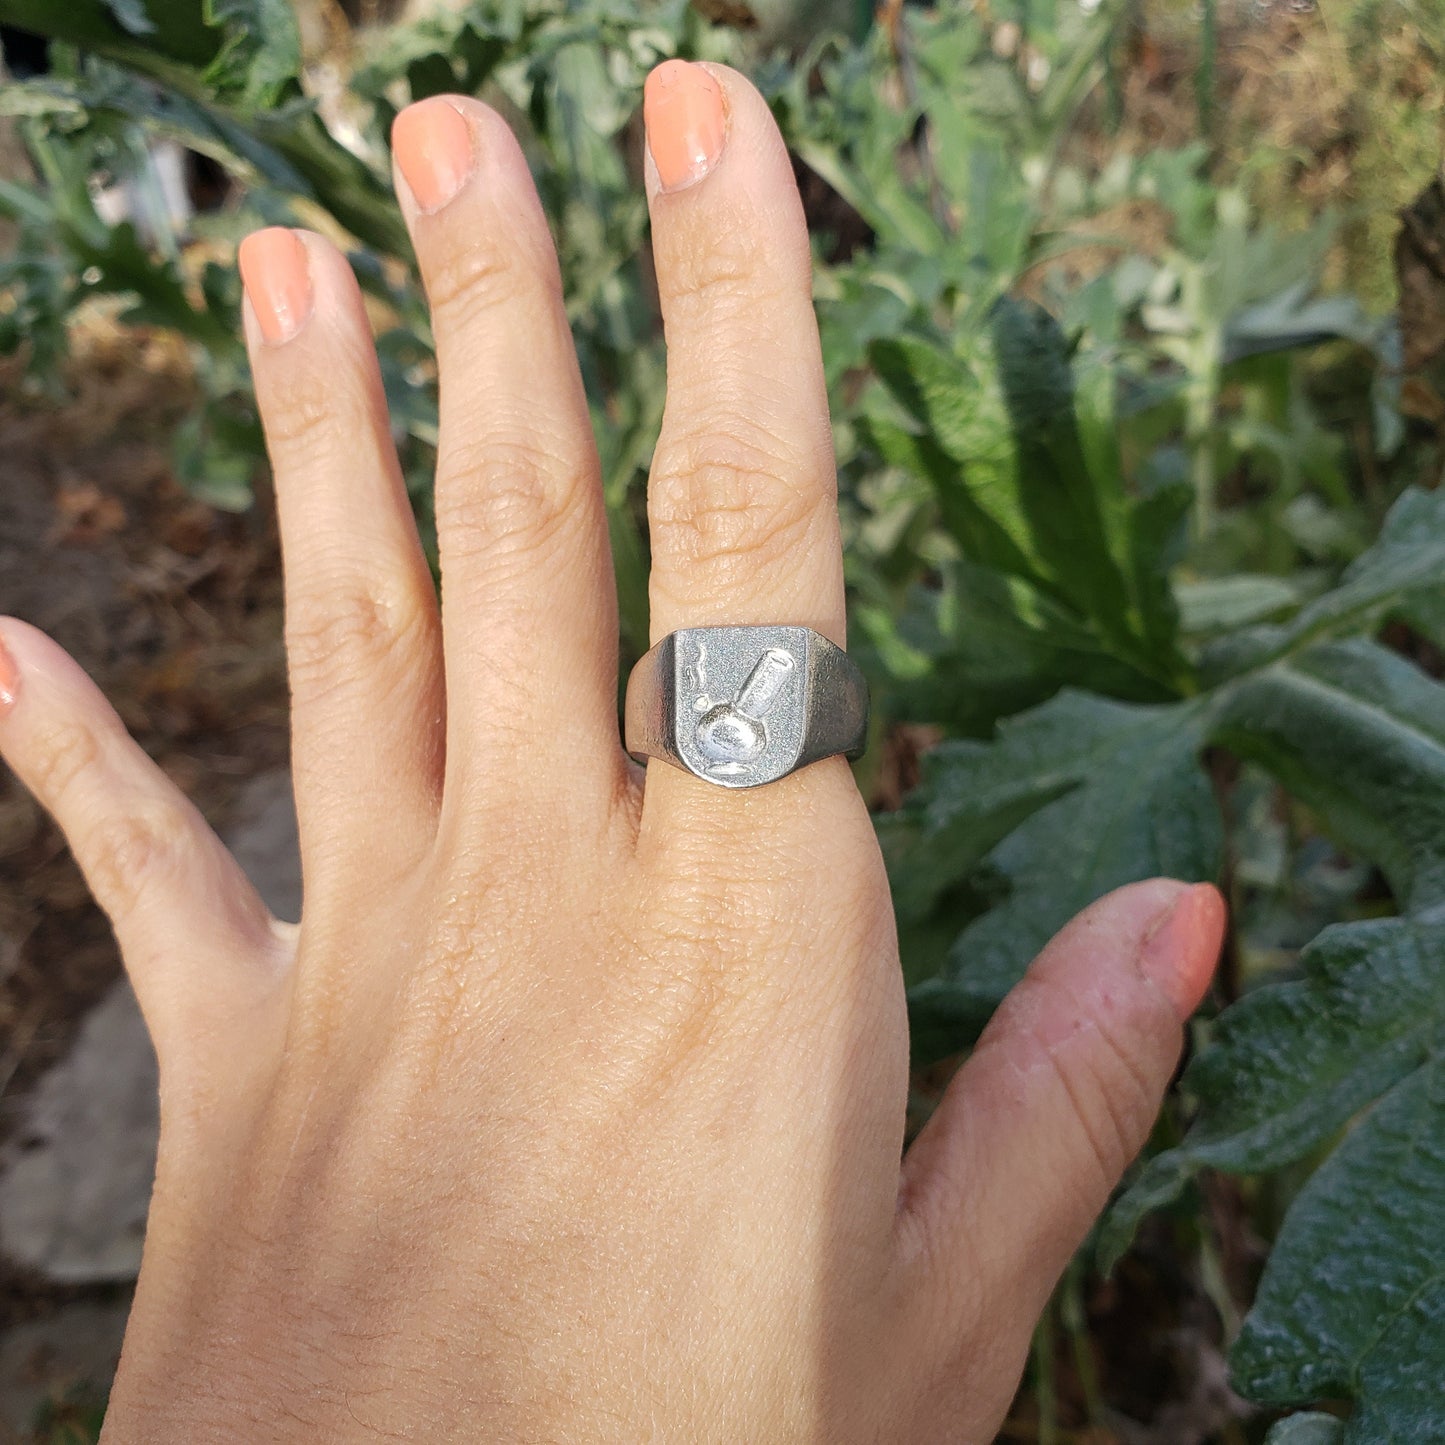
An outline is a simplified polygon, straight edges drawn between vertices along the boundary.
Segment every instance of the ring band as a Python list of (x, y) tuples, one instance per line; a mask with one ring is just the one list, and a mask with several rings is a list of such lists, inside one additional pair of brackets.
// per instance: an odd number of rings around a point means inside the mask
[(764, 625), (688, 628), (671, 633), (640, 659), (629, 676), (625, 709), (625, 736), (627, 751), (640, 762), (659, 757), (707, 782), (732, 789), (769, 783), (832, 754), (860, 757), (867, 743), (868, 687), (856, 665), (837, 645), (808, 627)]

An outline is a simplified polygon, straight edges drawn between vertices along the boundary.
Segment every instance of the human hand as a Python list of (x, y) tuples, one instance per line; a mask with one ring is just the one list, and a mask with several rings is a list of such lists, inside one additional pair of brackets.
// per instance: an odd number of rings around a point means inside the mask
[[(1036, 1320), (1058, 1276), (1149, 1129), (1220, 944), (1223, 906), (1214, 890), (1156, 879), (1103, 898), (1056, 937), (1005, 1004), (901, 1166), (907, 1074), (906, 1017), (887, 885), (870, 822), (845, 762), (835, 757), (754, 791), (729, 792), (657, 763), (644, 779), (618, 746), (615, 604), (597, 462), (548, 231), (520, 149), (497, 115), (473, 100), (437, 98), (397, 121), (398, 188), (431, 300), (442, 384), (436, 510), (445, 589), (439, 610), (395, 460), (370, 333), (355, 282), (337, 251), (314, 234), (264, 231), (243, 248), (247, 333), (274, 470), (286, 567), (294, 768), (306, 895), (300, 929), (275, 923), (203, 820), (148, 761), (77, 666), (33, 628), (5, 620), (0, 751), (57, 818), (115, 928), (161, 1062), (162, 1138), (145, 1258), (104, 1438), (108, 1441), (987, 1441), (1007, 1410)], [(787, 156), (762, 99), (733, 71), (669, 62), (649, 81), (647, 182), (669, 355), (667, 412), (650, 479), (652, 636), (710, 623), (802, 623), (844, 642), (844, 600), (825, 389), (811, 305), (808, 242)]]

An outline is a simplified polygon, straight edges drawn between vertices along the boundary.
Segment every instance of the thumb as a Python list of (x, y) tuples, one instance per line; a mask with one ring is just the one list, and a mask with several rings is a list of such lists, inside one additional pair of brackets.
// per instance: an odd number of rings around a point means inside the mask
[(1157, 879), (1116, 890), (1080, 913), (1049, 943), (998, 1011), (904, 1161), (901, 1227), (911, 1233), (933, 1324), (951, 1314), (954, 1339), (964, 1332), (960, 1309), (982, 1300), (1013, 1301), (1023, 1344), (1062, 1271), (1148, 1135), (1179, 1058), (1183, 1025), (1206, 990), (1220, 949), (1227, 912), (1216, 888)]

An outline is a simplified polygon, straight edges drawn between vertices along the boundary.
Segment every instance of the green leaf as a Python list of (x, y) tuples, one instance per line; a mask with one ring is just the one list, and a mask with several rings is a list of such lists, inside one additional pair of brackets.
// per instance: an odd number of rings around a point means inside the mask
[(1339, 585), (1302, 609), (1287, 626), (1251, 629), (1233, 637), (1206, 657), (1205, 668), (1216, 676), (1232, 675), (1324, 638), (1372, 632), (1392, 617), (1437, 616), (1445, 604), (1445, 489), (1429, 492), (1412, 488), (1403, 493), (1386, 518), (1377, 541), (1346, 570)]
[(1345, 1425), (1334, 1416), (1316, 1412), (1305, 1412), (1290, 1416), (1275, 1423), (1266, 1439), (1265, 1445), (1342, 1445)]
[(1368, 641), (1323, 644), (1229, 684), (1213, 702), (1210, 739), (1265, 766), (1297, 797), (1317, 809), (1342, 840), (1380, 866), (1399, 905), (1406, 910), (1445, 900), (1445, 688), (1400, 656)]
[(1185, 665), (1176, 648), (1177, 616), (1166, 578), (1180, 550), (1189, 498), (1187, 487), (1168, 485), (1125, 499), (1113, 424), (1112, 371), (1085, 367), (1079, 414), (1066, 344), (1056, 322), (1039, 308), (1005, 298), (992, 309), (988, 336), (974, 335), (951, 350), (916, 335), (885, 339), (869, 347), (874, 369), (909, 426), (875, 408), (860, 418), (859, 431), (887, 461), (931, 482), (943, 522), (968, 559), (1025, 579), (1086, 622), (1114, 655), (1173, 694), (1185, 689)]
[(1116, 703), (1079, 692), (1064, 692), (1047, 704), (1001, 726), (996, 742), (942, 745), (930, 760), (927, 778), (905, 812), (910, 827), (894, 862), (901, 916), (917, 920), (950, 883), (977, 869), (1000, 900), (958, 934), (936, 974), (911, 990), (918, 1052), (953, 1051), (975, 1033), (1046, 941), (1078, 910), (1114, 887), (1157, 873), (1194, 880), (1212, 878), (1218, 870), (1222, 828), (1209, 782), (1198, 762), (1205, 713), (1194, 703), (1150, 707)]
[(1303, 980), (1256, 988), (1220, 1017), (1211, 1042), (1187, 1071), (1182, 1087), (1200, 1106), (1185, 1141), (1150, 1161), (1107, 1218), (1099, 1245), (1106, 1262), (1118, 1258), (1142, 1215), (1177, 1196), (1202, 1167), (1252, 1174), (1302, 1159), (1367, 1112), (1291, 1206), (1233, 1357), (1238, 1385), (1261, 1402), (1301, 1403), (1341, 1394), (1359, 1401), (1344, 1440), (1422, 1440), (1445, 1373), (1445, 1231), (1439, 1227), (1439, 1200), (1445, 1192), (1445, 747), (1445, 688), (1400, 657), (1366, 640), (1319, 644), (1228, 685), (1207, 703), (1206, 736), (1269, 768), (1353, 847), (1380, 865), (1405, 915), (1327, 928), (1302, 954)]
[(994, 308), (990, 329), (1016, 450), (1016, 474), (1020, 501), (1039, 552), (1083, 614), (1099, 619), (1109, 632), (1127, 633), (1128, 598), (1123, 576), (1110, 550), (1105, 518), (1118, 478), (1106, 469), (1090, 471), (1075, 415), (1073, 379), (1063, 336), (1054, 318), (1038, 307), (1006, 298)]
[(1445, 1228), (1441, 1228), (1441, 1200), (1445, 1198), (1445, 1064), (1436, 1058), (1390, 1092), (1310, 1180), (1293, 1204), (1261, 1280), (1254, 1307), (1230, 1355), (1235, 1384), (1262, 1402), (1293, 1403), (1342, 1394), (1360, 1402), (1344, 1433), (1345, 1444), (1440, 1439), (1441, 1380), (1445, 1377)]
[(294, 90), (302, 63), (300, 32), (289, 0), (204, 0), (205, 22), (221, 31), (221, 45), (206, 70), (206, 80), (223, 100), (236, 102), (247, 108), (270, 108)]
[(1299, 587), (1287, 578), (1255, 574), (1236, 574), (1177, 583), (1175, 589), (1184, 633), (1194, 635), (1230, 631), (1295, 609), (1300, 603)]
[(987, 352), (957, 357), (918, 337), (905, 336), (877, 343), (869, 351), (877, 375), (920, 430), (912, 434), (871, 417), (866, 422), (887, 459), (929, 479), (937, 491), (944, 520), (966, 554), (983, 563), (1045, 580), (1048, 568), (1036, 548), (1018, 493), (1015, 454), (1008, 415), (993, 363)]
[(1254, 989), (1219, 1018), (1211, 1044), (1193, 1060), (1183, 1080), (1184, 1093), (1199, 1100), (1199, 1113), (1184, 1143), (1153, 1158), (1110, 1212), (1101, 1235), (1099, 1251), (1107, 1269), (1120, 1256), (1143, 1215), (1177, 1197), (1190, 1177), (1206, 1166), (1234, 1173), (1256, 1173), (1303, 1158), (1345, 1126), (1356, 1113), (1426, 1063), (1445, 1040), (1445, 922), (1395, 918), (1336, 926), (1323, 931), (1301, 955), (1304, 979)]
[[(1187, 1177), (1205, 1165), (1244, 1172), (1270, 1167), (1302, 1156), (1411, 1067), (1445, 1022), (1445, 925), (1401, 918), (1326, 930), (1302, 956), (1306, 981), (1257, 990), (1221, 1017), (1216, 1040), (1191, 1068), (1185, 1084), (1206, 1104), (1185, 1143), (1153, 1160), (1113, 1217), (1114, 1243), (1146, 1210), (1175, 1196)], [(1427, 909), (1445, 901), (1445, 688), (1393, 653), (1367, 642), (1325, 644), (1234, 684), (1210, 703), (1205, 735), (1272, 770), (1292, 793), (1315, 806), (1348, 843), (1381, 866), (1403, 906)]]
[[(859, 430), (886, 461), (928, 481), (934, 489), (944, 525), (970, 560), (1031, 581), (1044, 588), (1049, 585), (1029, 555), (1022, 520), (1004, 497), (1002, 507), (990, 507), (993, 498), (976, 484), (980, 476), (987, 473), (990, 464), (984, 451), (976, 453), (966, 482), (964, 464), (942, 448), (930, 433), (912, 433), (890, 421), (866, 415), (859, 419)], [(907, 343), (888, 343), (878, 354), (886, 367)]]
[(105, 0), (106, 7), (122, 27), (132, 35), (143, 36), (155, 33), (156, 25), (146, 13), (144, 0)]
[(944, 725), (961, 736), (988, 737), (999, 719), (1044, 702), (1064, 686), (1082, 687), (1118, 699), (1147, 702), (1169, 701), (1170, 693), (1158, 680), (1112, 652), (1103, 639), (1063, 605), (1022, 578), (960, 560), (940, 566), (941, 587), (915, 587), (901, 615), (884, 609), (855, 609), (860, 625), (884, 655), (900, 659), (893, 709), (899, 718)]

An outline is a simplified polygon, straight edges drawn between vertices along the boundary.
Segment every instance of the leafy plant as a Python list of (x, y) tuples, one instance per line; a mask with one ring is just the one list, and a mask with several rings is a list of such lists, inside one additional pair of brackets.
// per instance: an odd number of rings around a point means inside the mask
[[(1201, 756), (1211, 747), (1257, 763), (1313, 810), (1334, 837), (1379, 865), (1401, 916), (1336, 925), (1321, 934), (1302, 956), (1303, 979), (1260, 986), (1224, 1012), (1183, 1081), (1198, 1110), (1185, 1141), (1152, 1159), (1111, 1214), (1101, 1243), (1106, 1264), (1117, 1258), (1143, 1213), (1175, 1199), (1200, 1168), (1255, 1174), (1309, 1157), (1369, 1109), (1292, 1204), (1232, 1359), (1237, 1386), (1257, 1400), (1284, 1405), (1340, 1396), (1359, 1402), (1343, 1439), (1419, 1438), (1438, 1417), (1445, 1237), (1436, 1226), (1445, 1166), (1445, 1090), (1437, 1064), (1445, 1007), (1445, 687), (1374, 639), (1387, 620), (1430, 618), (1445, 595), (1445, 494), (1409, 492), (1395, 505), (1378, 540), (1331, 589), (1281, 623), (1243, 627), (1197, 653), (1172, 703), (1121, 701), (1073, 686), (1002, 725), (995, 740), (944, 742), (925, 759), (925, 781), (900, 814), (883, 821), (909, 969), (915, 1048), (923, 1059), (954, 1050), (975, 1035), (1041, 945), (1079, 907), (1110, 888), (1153, 873), (1216, 878), (1229, 835)], [(899, 394), (933, 397), (915, 410), (915, 442), (956, 460), (955, 480), (1016, 521), (1009, 549), (993, 547), (990, 564), (1031, 589), (1051, 588), (1116, 659), (1143, 646), (1121, 620), (1119, 578), (1131, 553), (1148, 559), (1134, 586), (1160, 584), (1161, 552), (1130, 547), (1144, 504), (1122, 511), (1112, 555), (1104, 516), (1117, 487), (1079, 441), (1061, 338), (1048, 365), (1012, 324), (997, 334), (1042, 389), (1036, 410), (1015, 413), (1015, 467), (998, 488), (993, 454), (972, 455), (973, 432), (951, 428), (950, 418), (977, 405), (977, 378), (960, 376), (952, 397), (940, 387), (936, 354), (921, 348)], [(1049, 564), (1051, 519), (1030, 517), (1028, 490), (1072, 486), (1082, 478), (1095, 514), (1071, 534), (1094, 537), (1093, 555)], [(1157, 626), (1151, 658), (1176, 657), (1180, 638)], [(1042, 452), (1034, 442), (1043, 414), (1065, 440)]]

